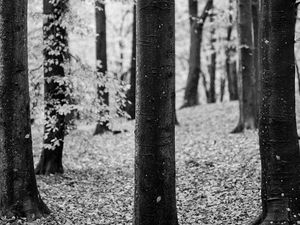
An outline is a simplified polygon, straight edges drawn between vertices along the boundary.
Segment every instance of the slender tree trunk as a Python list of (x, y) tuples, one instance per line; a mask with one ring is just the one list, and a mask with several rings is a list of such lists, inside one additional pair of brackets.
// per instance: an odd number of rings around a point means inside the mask
[(239, 47), (240, 45), (239, 52), (240, 57), (239, 64), (239, 77), (238, 75), (240, 93), (239, 97), (240, 111), (240, 116), (238, 124), (236, 128), (231, 132), (234, 133), (241, 132), (245, 129), (255, 129), (257, 125), (256, 106), (255, 91), (255, 81), (253, 47), (254, 49), (252, 26), (252, 6), (251, 1), (238, 0), (238, 19)]
[[(97, 74), (99, 78), (99, 81), (104, 82), (107, 71), (107, 58), (106, 35), (106, 22), (105, 3), (100, 0), (95, 0), (95, 5), (96, 27), (96, 48)], [(105, 118), (109, 113), (108, 109), (104, 109), (99, 116), (100, 118), (96, 126), (95, 130), (94, 135), (102, 134), (107, 131), (109, 131), (107, 118)], [(97, 88), (98, 100), (101, 105), (105, 108), (109, 105), (109, 95), (104, 84), (99, 84)]]
[(138, 70), (137, 77), (137, 94), (136, 127), (135, 185), (134, 225), (178, 225), (176, 205), (175, 184), (175, 140), (174, 136), (175, 108), (175, 11), (175, 4), (174, 0), (157, 1), (139, 0), (137, 4), (137, 65)]
[(260, 146), (260, 150), (262, 165), (262, 177), (264, 192), (262, 198), (266, 215), (261, 225), (277, 224), (298, 224), (300, 220), (300, 154), (296, 127), (295, 102), (295, 69), (294, 50), (295, 24), (294, 13), (296, 8), (294, 0), (280, 0), (272, 1), (262, 0), (262, 36), (261, 40), (262, 50), (262, 98), (259, 130)]
[(226, 57), (226, 63), (225, 63), (228, 82), (229, 98), (231, 101), (236, 100), (238, 100), (238, 88), (236, 62), (233, 58), (233, 57), (236, 53), (236, 47), (232, 45), (232, 40), (233, 20), (233, 0), (229, 0), (229, 24), (227, 30), (227, 44), (225, 53)]
[(252, 0), (252, 11), (253, 31), (253, 41), (254, 47), (253, 52), (254, 62), (255, 82), (255, 88), (254, 94), (256, 101), (255, 100), (256, 118), (256, 126), (258, 126), (259, 114), (259, 108), (261, 96), (261, 77), (259, 72), (260, 68), (259, 57), (259, 0)]
[(225, 89), (226, 79), (223, 77), (221, 77), (220, 88), (220, 102), (223, 102), (225, 93)]
[(133, 12), (133, 29), (132, 48), (131, 67), (130, 85), (130, 89), (128, 91), (126, 96), (128, 101), (130, 101), (130, 103), (127, 103), (126, 107), (125, 109), (131, 118), (131, 119), (135, 119), (135, 100), (136, 80), (136, 6), (134, 3)]
[(18, 0), (13, 1), (9, 0), (0, 0), (0, 22), (1, 20), (0, 29), (0, 47), (0, 66), (0, 84), (1, 88), (0, 93), (0, 111), (1, 115), (0, 120), (0, 166), (0, 217), (6, 216), (7, 217), (26, 217), (31, 220), (47, 215), (51, 212), (42, 201), (38, 192), (34, 171), (32, 149), (32, 142), (30, 120), (30, 105), (28, 79), (27, 44), (27, 0), (22, 1)]
[(190, 27), (190, 31), (191, 35), (190, 38), (190, 45), (189, 68), (189, 72), (186, 85), (183, 105), (180, 107), (183, 108), (193, 106), (199, 104), (198, 93), (198, 89), (199, 77), (201, 69), (201, 62), (200, 58), (203, 27), (205, 21), (213, 4), (213, 0), (208, 0), (202, 14), (198, 20), (198, 4), (197, 0), (189, 0)]
[[(210, 21), (212, 28), (211, 26), (210, 35), (210, 43), (211, 47), (210, 60), (210, 64), (208, 67), (208, 68), (210, 79), (209, 94), (207, 99), (207, 103), (215, 103), (216, 101), (216, 92), (215, 88), (216, 72), (216, 52), (215, 45), (216, 39), (215, 35), (214, 14), (212, 11), (210, 14)], [(212, 9), (213, 11), (213, 6)]]
[(45, 17), (43, 26), (44, 36), (44, 68), (45, 90), (45, 111), (44, 144), (40, 160), (36, 168), (36, 174), (46, 174), (44, 175), (59, 173), (63, 173), (62, 156), (66, 126), (65, 121), (65, 115), (59, 112), (58, 108), (68, 103), (69, 99), (67, 95), (67, 88), (64, 79), (65, 76), (64, 65), (69, 59), (68, 48), (68, 40), (66, 28), (62, 23), (62, 19), (68, 8), (68, 0), (57, 0), (59, 1), (43, 0), (43, 9)]

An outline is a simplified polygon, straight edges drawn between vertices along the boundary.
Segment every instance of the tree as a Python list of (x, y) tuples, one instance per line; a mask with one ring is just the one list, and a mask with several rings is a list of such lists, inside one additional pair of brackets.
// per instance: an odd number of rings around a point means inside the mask
[(262, 222), (255, 223), (264, 225), (271, 224), (298, 224), (300, 220), (300, 179), (299, 175), (300, 167), (300, 154), (296, 127), (295, 102), (295, 69), (294, 48), (295, 26), (295, 1), (278, 0), (272, 1), (262, 0), (261, 38), (262, 72), (262, 100), (260, 113), (259, 136), (262, 173), (262, 193), (263, 211)]
[(239, 87), (239, 108), (240, 114), (239, 121), (237, 127), (231, 133), (236, 133), (241, 132), (245, 129), (255, 129), (257, 126), (256, 102), (255, 89), (255, 80), (254, 63), (253, 48), (254, 44), (253, 40), (252, 17), (252, 6), (251, 1), (246, 1), (238, 0), (238, 22), (239, 46), (239, 73), (238, 77)]
[(0, 0), (1, 18), (1, 23), (0, 27), (1, 33), (0, 40), (1, 44), (0, 71), (0, 84), (1, 88), (0, 95), (0, 111), (1, 115), (0, 132), (0, 166), (0, 217), (5, 216), (10, 217), (14, 216), (19, 217), (26, 217), (30, 220), (47, 215), (50, 211), (42, 201), (38, 192), (34, 171), (32, 149), (32, 142), (30, 120), (30, 105), (28, 79), (27, 26), (27, 1), (22, 1)]
[(198, 91), (199, 75), (201, 71), (201, 56), (200, 58), (201, 47), (203, 28), (204, 23), (206, 19), (209, 14), (209, 10), (212, 8), (213, 2), (212, 0), (208, 0), (200, 17), (198, 17), (198, 0), (189, 0), (190, 27), (190, 45), (189, 68), (189, 72), (186, 85), (183, 105), (180, 107), (183, 108), (193, 106), (199, 104)]
[(130, 101), (130, 103), (127, 103), (125, 110), (129, 115), (132, 118), (130, 119), (135, 119), (135, 99), (136, 79), (136, 6), (134, 3), (133, 12), (133, 29), (132, 48), (131, 64), (130, 73), (131, 73), (130, 80), (130, 87), (126, 95), (128, 101)]
[(178, 225), (176, 209), (175, 184), (175, 144), (174, 140), (175, 104), (175, 11), (175, 4), (174, 0), (157, 1), (139, 0), (137, 4), (137, 41), (137, 84), (136, 133), (135, 182), (134, 225)]
[(46, 175), (58, 173), (63, 173), (62, 157), (63, 151), (65, 131), (66, 130), (65, 117), (67, 113), (62, 110), (69, 103), (68, 88), (68, 83), (65, 77), (65, 63), (69, 61), (68, 44), (68, 39), (66, 27), (62, 23), (65, 14), (69, 8), (68, 5), (68, 0), (59, 0), (55, 1), (49, 0), (43, 0), (43, 11), (45, 18), (43, 26), (44, 44), (44, 64), (45, 96), (44, 95), (45, 106), (44, 144), (39, 163), (36, 168), (36, 174), (42, 174)]
[(211, 27), (210, 30), (210, 58), (210, 63), (208, 67), (208, 69), (210, 80), (210, 84), (207, 96), (207, 102), (210, 103), (215, 103), (216, 101), (215, 78), (216, 80), (216, 52), (215, 45), (216, 39), (214, 19), (213, 7), (213, 5), (209, 16), (210, 18)]
[(229, 0), (229, 24), (227, 28), (227, 44), (225, 52), (226, 58), (225, 67), (226, 65), (226, 71), (228, 82), (229, 98), (231, 101), (236, 100), (238, 100), (238, 91), (237, 70), (237, 66), (236, 62), (233, 58), (233, 57), (236, 53), (236, 48), (237, 47), (232, 44), (233, 38), (232, 39), (233, 23), (233, 0)]
[[(95, 6), (96, 28), (96, 53), (97, 69), (96, 67), (99, 83), (97, 89), (98, 98), (100, 105), (104, 106), (104, 108), (109, 105), (109, 95), (104, 84), (100, 84), (100, 81), (104, 83), (104, 78), (107, 73), (107, 59), (106, 36), (106, 22), (105, 3), (100, 0), (95, 0)], [(106, 108), (100, 112), (100, 119), (97, 124), (95, 130), (94, 135), (102, 134), (110, 129), (108, 127), (108, 122), (106, 118), (109, 112)]]

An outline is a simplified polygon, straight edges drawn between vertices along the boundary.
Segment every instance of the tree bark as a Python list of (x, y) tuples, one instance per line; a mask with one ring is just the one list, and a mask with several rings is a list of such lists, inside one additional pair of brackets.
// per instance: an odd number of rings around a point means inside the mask
[(189, 72), (186, 85), (183, 105), (180, 107), (183, 108), (197, 105), (199, 104), (198, 93), (198, 89), (199, 77), (201, 70), (201, 62), (200, 58), (203, 27), (205, 21), (213, 4), (213, 0), (207, 0), (206, 6), (205, 6), (201, 16), (198, 18), (198, 4), (197, 0), (189, 0), (190, 27), (190, 45), (189, 68)]
[[(105, 2), (99, 0), (95, 0), (95, 6), (96, 28), (96, 58), (97, 68), (96, 68), (99, 81), (104, 82), (107, 71), (107, 49), (106, 44), (107, 46), (106, 39), (106, 21)], [(94, 135), (102, 134), (105, 132), (110, 130), (108, 126), (108, 122), (105, 117), (109, 114), (109, 109), (105, 109), (99, 113), (100, 120), (97, 123)], [(99, 84), (97, 88), (97, 92), (99, 104), (105, 107), (109, 105), (109, 94), (106, 89), (105, 84)]]
[(127, 93), (126, 96), (128, 101), (130, 101), (130, 103), (127, 103), (125, 109), (131, 118), (131, 119), (135, 119), (135, 100), (136, 80), (136, 6), (134, 3), (133, 12), (133, 30), (132, 47), (131, 66), (130, 73), (131, 71), (130, 82), (130, 88)]
[(226, 57), (226, 63), (225, 63), (228, 82), (229, 98), (231, 101), (238, 100), (238, 91), (237, 72), (237, 66), (236, 61), (232, 59), (233, 57), (236, 53), (236, 46), (232, 46), (232, 40), (233, 20), (233, 0), (229, 0), (229, 24), (227, 30), (227, 44), (225, 53)]
[(32, 142), (30, 120), (30, 105), (28, 80), (27, 25), (27, 0), (22, 1), (18, 0), (13, 1), (9, 0), (0, 0), (0, 34), (0, 56), (0, 115), (0, 140), (0, 217), (6, 216), (7, 217), (26, 217), (31, 220), (48, 215), (50, 211), (43, 202), (38, 192), (34, 171), (32, 149)]
[(239, 74), (238, 78), (239, 88), (239, 106), (240, 116), (238, 124), (236, 128), (231, 133), (236, 133), (241, 132), (245, 129), (256, 129), (257, 125), (256, 104), (255, 89), (254, 56), (253, 50), (254, 46), (253, 40), (252, 17), (252, 6), (251, 1), (238, 0), (238, 22), (239, 44)]
[(261, 76), (259, 70), (260, 72), (260, 65), (259, 60), (260, 62), (259, 55), (259, 0), (252, 0), (252, 12), (253, 32), (253, 43), (254, 47), (253, 52), (254, 62), (255, 82), (255, 90), (254, 94), (256, 101), (255, 100), (256, 118), (256, 126), (258, 126), (259, 114), (259, 108), (261, 96)]
[(262, 201), (265, 206), (265, 217), (261, 225), (278, 224), (298, 224), (300, 220), (300, 154), (296, 126), (295, 103), (295, 66), (294, 51), (295, 21), (294, 17), (296, 8), (294, 0), (280, 0), (272, 1), (262, 0), (262, 36), (261, 40), (262, 52), (262, 98), (259, 131), (259, 136), (262, 172), (262, 189), (265, 189), (262, 194)]
[[(207, 99), (207, 103), (215, 103), (216, 101), (215, 78), (216, 79), (216, 56), (215, 42), (216, 42), (214, 22), (214, 13), (212, 12), (210, 12), (210, 16), (209, 14), (211, 26), (210, 31), (210, 43), (211, 47), (210, 51), (210, 64), (208, 67), (208, 68), (210, 79), (209, 94)], [(213, 6), (212, 5), (212, 9), (211, 11), (213, 10)]]
[(178, 225), (176, 205), (175, 184), (175, 140), (174, 136), (175, 108), (175, 11), (175, 4), (174, 0), (157, 1), (139, 0), (137, 4), (137, 65), (138, 70), (137, 75), (137, 88), (136, 129), (135, 133), (136, 139), (135, 172), (134, 225)]
[(65, 113), (59, 112), (59, 108), (69, 103), (69, 97), (67, 91), (67, 84), (64, 78), (65, 74), (64, 66), (67, 61), (69, 61), (68, 44), (68, 40), (66, 27), (61, 23), (64, 15), (68, 9), (68, 0), (50, 1), (52, 0), (43, 0), (43, 12), (45, 16), (43, 27), (44, 37), (44, 68), (45, 90), (44, 94), (45, 106), (44, 143), (40, 160), (35, 170), (36, 174), (41, 174), (46, 175), (58, 173), (63, 173), (62, 156), (66, 128)]

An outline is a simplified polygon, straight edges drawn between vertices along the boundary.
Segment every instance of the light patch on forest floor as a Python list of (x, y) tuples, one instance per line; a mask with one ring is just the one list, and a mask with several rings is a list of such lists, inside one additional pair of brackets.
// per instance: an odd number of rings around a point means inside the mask
[[(258, 146), (258, 137), (256, 131), (247, 131), (242, 134), (229, 134), (238, 121), (238, 107), (237, 102), (231, 102), (199, 106), (178, 111), (177, 113), (180, 124), (176, 129), (177, 185), (177, 201), (179, 224), (184, 225), (206, 224), (211, 225), (221, 224), (226, 225), (245, 225), (260, 213), (260, 166)], [(118, 135), (106, 134), (102, 136), (92, 137), (94, 126), (80, 127), (66, 138), (64, 157), (65, 174), (61, 176), (37, 176), (39, 189), (42, 197), (54, 214), (50, 217), (37, 222), (36, 224), (63, 224), (70, 225), (75, 224), (126, 225), (132, 224), (133, 210), (134, 170), (134, 122), (122, 122), (121, 127), (130, 131)], [(41, 145), (40, 133), (33, 129), (35, 162), (37, 162), (40, 153)]]

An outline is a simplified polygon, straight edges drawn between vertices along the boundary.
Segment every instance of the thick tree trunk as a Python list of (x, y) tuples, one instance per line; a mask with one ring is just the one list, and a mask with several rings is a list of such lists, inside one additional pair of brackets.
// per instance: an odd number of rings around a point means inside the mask
[(265, 189), (262, 194), (262, 200), (265, 207), (266, 215), (261, 225), (277, 224), (298, 224), (300, 220), (300, 154), (296, 127), (295, 102), (295, 71), (294, 48), (295, 25), (294, 14), (296, 8), (294, 0), (280, 0), (272, 1), (262, 0), (262, 36), (261, 40), (262, 50), (262, 98), (259, 130), (260, 146), (260, 150), (262, 165), (262, 188)]
[(210, 57), (210, 64), (208, 67), (208, 68), (210, 79), (209, 94), (207, 99), (207, 103), (215, 103), (216, 101), (216, 92), (215, 88), (216, 72), (216, 52), (215, 45), (216, 39), (215, 35), (214, 14), (212, 11), (210, 14), (211, 31), (210, 29), (210, 43), (211, 47), (210, 52), (211, 50)]
[(252, 6), (251, 1), (238, 0), (238, 19), (239, 47), (239, 74), (238, 78), (239, 82), (239, 92), (240, 116), (238, 124), (236, 128), (231, 132), (234, 133), (241, 132), (245, 129), (255, 129), (257, 126), (256, 101), (255, 91), (255, 81), (253, 47), (254, 49), (252, 26)]
[(38, 192), (34, 171), (32, 149), (32, 142), (30, 120), (30, 107), (28, 79), (27, 44), (27, 0), (22, 1), (18, 0), (13, 1), (9, 0), (0, 0), (0, 34), (0, 52), (0, 87), (0, 111), (1, 115), (0, 120), (0, 183), (0, 217), (4, 216), (9, 217), (26, 217), (31, 220), (47, 215), (51, 212), (42, 201)]
[[(96, 48), (97, 74), (101, 82), (105, 80), (104, 78), (107, 73), (107, 58), (106, 35), (106, 21), (105, 4), (103, 1), (95, 0), (95, 6), (96, 28)], [(110, 130), (108, 126), (108, 122), (105, 118), (109, 113), (109, 109), (105, 109), (101, 111), (99, 116), (100, 118), (96, 126), (95, 130), (94, 135), (102, 134), (105, 132)], [(109, 106), (109, 95), (104, 84), (99, 84), (97, 88), (97, 92), (99, 104), (105, 106)]]
[(233, 0), (229, 0), (229, 25), (227, 29), (227, 44), (225, 53), (226, 57), (226, 63), (225, 63), (228, 82), (229, 98), (231, 101), (238, 100), (238, 90), (237, 71), (237, 66), (236, 61), (232, 59), (233, 57), (236, 53), (236, 46), (233, 46), (232, 41), (233, 20), (233, 14), (232, 16), (233, 10)]
[(136, 144), (135, 167), (135, 190), (134, 225), (178, 225), (176, 205), (175, 184), (175, 140), (174, 136), (175, 108), (175, 11), (175, 4), (174, 0), (157, 1), (139, 0), (137, 4), (137, 65), (138, 70), (137, 77), (137, 98), (136, 121)]
[(200, 18), (198, 18), (198, 4), (197, 0), (189, 0), (190, 27), (190, 31), (191, 35), (190, 38), (190, 45), (189, 68), (189, 72), (186, 85), (183, 105), (180, 107), (183, 108), (193, 106), (199, 104), (198, 93), (198, 89), (199, 77), (201, 69), (201, 62), (200, 58), (203, 27), (205, 21), (213, 4), (213, 0), (208, 0), (202, 14)]
[(134, 5), (133, 10), (133, 29), (132, 48), (131, 67), (130, 73), (131, 71), (130, 82), (130, 88), (127, 93), (126, 96), (128, 101), (130, 101), (130, 103), (127, 103), (125, 109), (131, 118), (131, 119), (135, 119), (135, 100), (136, 80), (136, 5)]
[(45, 97), (45, 111), (44, 144), (40, 160), (35, 170), (36, 174), (43, 174), (47, 175), (57, 173), (63, 173), (62, 156), (66, 126), (65, 115), (59, 112), (59, 107), (61, 107), (69, 102), (69, 97), (68, 97), (66, 84), (64, 80), (65, 75), (64, 64), (69, 60), (68, 47), (68, 40), (66, 28), (61, 22), (64, 15), (68, 9), (68, 0), (50, 1), (52, 0), (44, 0), (43, 5), (43, 12), (45, 16), (43, 27), (44, 35), (44, 61)]

